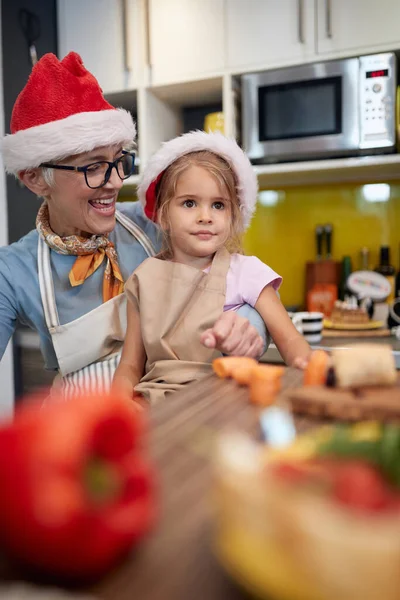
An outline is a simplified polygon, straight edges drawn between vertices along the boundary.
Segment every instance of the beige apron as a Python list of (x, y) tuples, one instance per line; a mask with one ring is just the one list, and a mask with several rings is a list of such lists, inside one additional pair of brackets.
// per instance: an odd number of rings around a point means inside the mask
[(195, 380), (211, 372), (211, 361), (221, 355), (218, 351), (206, 348), (200, 341), (201, 334), (213, 325), (222, 314), (226, 296), (226, 280), (230, 262), (230, 255), (226, 249), (221, 249), (216, 253), (209, 273), (183, 264), (152, 258), (145, 261), (134, 273), (126, 283), (125, 292), (129, 300), (133, 302), (140, 312), (141, 330), (147, 358), (145, 370), (145, 375), (135, 389), (149, 398), (153, 402), (164, 398), (166, 393), (178, 390), (185, 384)]
[[(46, 324), (50, 333), (59, 366), (59, 376), (55, 382), (55, 391), (62, 389), (65, 398), (69, 398), (84, 391), (97, 392), (107, 391), (111, 385), (114, 373), (119, 361), (126, 330), (126, 298), (125, 293), (115, 297), (77, 319), (60, 326), (56, 304), (50, 258), (50, 249), (39, 235), (38, 246), (38, 269), (39, 283)], [(148, 256), (154, 256), (155, 251), (151, 241), (140, 227), (117, 210), (116, 218), (144, 248)]]

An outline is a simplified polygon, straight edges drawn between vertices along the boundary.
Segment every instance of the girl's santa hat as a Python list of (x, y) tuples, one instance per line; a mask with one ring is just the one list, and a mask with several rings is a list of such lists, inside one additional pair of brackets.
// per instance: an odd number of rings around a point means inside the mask
[(162, 144), (161, 148), (150, 159), (144, 170), (141, 182), (138, 188), (138, 197), (144, 208), (145, 215), (152, 220), (156, 220), (156, 187), (166, 169), (181, 156), (194, 152), (208, 150), (225, 159), (231, 167), (236, 177), (237, 183), (237, 191), (245, 230), (248, 226), (256, 206), (258, 184), (255, 171), (246, 155), (233, 138), (228, 138), (220, 133), (208, 133), (201, 131), (194, 131), (180, 136)]
[(50, 162), (97, 148), (117, 144), (125, 145), (132, 143), (136, 135), (135, 125), (129, 112), (122, 109), (116, 109), (104, 99), (102, 91), (95, 77), (84, 67), (81, 57), (76, 52), (71, 52), (61, 61), (52, 53), (43, 56), (34, 67), (26, 85), (15, 102), (11, 120), (11, 134), (5, 136), (2, 143), (2, 151), (7, 172), (17, 174), (21, 171), (40, 166), (44, 162)]

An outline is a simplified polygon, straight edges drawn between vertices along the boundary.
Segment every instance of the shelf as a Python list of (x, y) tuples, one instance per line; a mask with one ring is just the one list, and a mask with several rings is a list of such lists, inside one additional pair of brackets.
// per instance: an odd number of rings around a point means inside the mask
[(400, 179), (400, 154), (372, 156), (350, 158), (343, 158), (274, 164), (270, 165), (259, 165), (255, 166), (260, 188), (270, 188), (309, 185), (328, 184), (339, 184), (347, 182), (368, 182), (372, 183)]
[(149, 89), (161, 100), (175, 107), (186, 106), (193, 106), (222, 101), (222, 96), (223, 80), (221, 76), (204, 79), (193, 80), (176, 84), (168, 84), (157, 86), (153, 86)]
[[(291, 187), (295, 186), (334, 183), (340, 184), (346, 182), (384, 182), (394, 180), (400, 180), (400, 154), (389, 155), (309, 161), (276, 164), (272, 165), (259, 165), (254, 167), (258, 177), (260, 188)], [(124, 181), (124, 186), (129, 188), (137, 185), (139, 178), (137, 174)]]

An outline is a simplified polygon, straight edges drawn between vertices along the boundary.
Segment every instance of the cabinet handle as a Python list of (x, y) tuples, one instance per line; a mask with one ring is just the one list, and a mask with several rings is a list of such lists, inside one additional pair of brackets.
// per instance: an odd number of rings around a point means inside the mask
[(150, 13), (149, 0), (144, 0), (145, 22), (145, 63), (148, 68), (152, 67), (151, 66), (151, 53), (150, 30)]
[(124, 69), (127, 71), (132, 71), (132, 66), (130, 60), (131, 56), (130, 47), (130, 42), (129, 19), (129, 5), (128, 7), (129, 0), (122, 0), (122, 27), (123, 33), (122, 37), (123, 43), (123, 51)]
[(299, 43), (304, 44), (305, 42), (304, 38), (303, 25), (303, 0), (298, 0), (297, 2), (298, 16), (298, 39)]
[(332, 37), (331, 16), (331, 0), (325, 0), (326, 4), (326, 34), (327, 38), (331, 39)]

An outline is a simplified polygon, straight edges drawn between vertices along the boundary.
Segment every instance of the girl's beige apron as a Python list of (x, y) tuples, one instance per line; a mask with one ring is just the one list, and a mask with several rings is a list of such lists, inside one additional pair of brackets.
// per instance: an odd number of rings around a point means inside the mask
[[(122, 294), (104, 303), (95, 309), (73, 321), (60, 326), (56, 304), (50, 258), (50, 249), (39, 235), (38, 248), (38, 270), (40, 290), (46, 324), (50, 333), (59, 365), (59, 378), (56, 378), (55, 387), (62, 388), (65, 397), (69, 398), (83, 391), (100, 392), (109, 390), (114, 373), (119, 361), (126, 330), (126, 295)], [(116, 218), (142, 246), (149, 256), (154, 256), (155, 250), (151, 241), (141, 228), (120, 212), (116, 210)]]
[(185, 384), (211, 372), (211, 360), (221, 355), (218, 351), (207, 348), (200, 343), (200, 336), (205, 330), (212, 327), (223, 311), (226, 294), (226, 278), (230, 263), (230, 255), (224, 248), (216, 253), (209, 273), (182, 264), (151, 258), (140, 265), (126, 283), (125, 292), (129, 300), (133, 302), (140, 312), (141, 330), (147, 358), (145, 375), (135, 389), (149, 398), (153, 402), (164, 398), (166, 393), (178, 390)]

